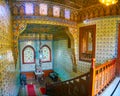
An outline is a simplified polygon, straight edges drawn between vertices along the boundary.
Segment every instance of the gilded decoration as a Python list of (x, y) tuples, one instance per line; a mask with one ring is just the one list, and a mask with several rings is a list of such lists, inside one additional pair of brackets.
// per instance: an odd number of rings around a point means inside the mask
[(18, 38), (20, 33), (23, 32), (24, 29), (25, 31), (26, 25), (25, 23), (20, 23), (20, 21), (19, 21), (15, 23), (14, 21), (13, 28), (13, 32), (14, 40), (13, 38), (14, 42), (13, 40), (14, 44), (14, 52), (15, 62), (17, 62), (18, 52)]
[(114, 5), (109, 6), (105, 6), (100, 4), (99, 5), (95, 5), (88, 8), (84, 8), (84, 10), (79, 11), (79, 15), (78, 19), (80, 16), (80, 21), (86, 20), (87, 19), (100, 17), (105, 16), (109, 16), (113, 15), (111, 16), (120, 15), (120, 9), (119, 11), (120, 7), (119, 3)]
[[(68, 27), (74, 29), (73, 31), (69, 31), (71, 32), (69, 33), (73, 33), (75, 32), (72, 32), (77, 29), (76, 26), (78, 24), (74, 23), (65, 22), (61, 21), (63, 22), (55, 21), (56, 22), (52, 21), (43, 20), (33, 19), (29, 19), (25, 20), (27, 19), (21, 19), (23, 20), (19, 19), (18, 20), (14, 20), (14, 24), (13, 22), (14, 26), (13, 24), (14, 38), (14, 49), (15, 53), (14, 51), (15, 54), (14, 54), (16, 58), (15, 59), (16, 63), (17, 62), (18, 52), (18, 40), (19, 36), (26, 28), (27, 24), (45, 24), (56, 25)], [(77, 36), (73, 36), (74, 38)]]
[[(33, 12), (35, 13), (30, 16), (38, 16), (34, 18), (41, 17), (42, 17), (42, 16), (39, 12), (39, 5), (40, 3), (44, 3), (48, 5), (48, 12), (46, 16), (43, 16), (44, 17), (54, 17), (53, 14), (53, 6), (56, 5), (60, 7), (60, 14), (59, 18), (61, 18), (65, 20), (66, 20), (64, 16), (64, 12), (65, 8), (71, 9), (70, 10), (70, 19), (69, 19), (70, 21), (79, 22), (84, 20), (87, 19), (95, 18), (105, 16), (116, 15), (120, 15), (120, 2), (117, 3), (117, 4), (109, 6), (106, 6), (102, 4), (97, 0), (78, 0), (80, 1), (74, 0), (75, 1), (71, 0), (70, 0), (66, 2), (66, 0), (61, 2), (59, 0), (55, 1), (57, 0), (48, 2), (43, 1), (45, 2), (38, 1), (36, 2), (32, 1), (31, 3), (33, 3), (35, 11)], [(23, 3), (26, 3), (25, 0), (22, 2), (18, 2), (20, 1), (14, 2), (13, 1), (12, 8), (12, 14), (15, 16), (23, 16), (20, 18), (29, 18), (25, 16), (29, 16), (30, 15), (26, 15), (25, 10), (25, 4)], [(62, 3), (63, 3), (64, 1), (64, 5), (58, 5)], [(67, 5), (69, 6), (66, 6)]]

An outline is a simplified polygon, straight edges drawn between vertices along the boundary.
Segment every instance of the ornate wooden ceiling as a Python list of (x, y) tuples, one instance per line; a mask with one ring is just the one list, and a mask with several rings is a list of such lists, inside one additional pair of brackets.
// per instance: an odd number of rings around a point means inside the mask
[[(35, 3), (36, 2), (41, 2), (45, 1), (45, 2), (49, 3), (50, 7), (52, 5), (62, 4), (64, 8), (64, 5), (75, 8), (78, 10), (74, 10), (71, 8), (72, 9), (71, 14), (70, 20), (73, 20), (75, 22), (83, 22), (84, 20), (93, 18), (107, 16), (111, 16), (120, 15), (120, 0), (119, 1), (117, 4), (110, 6), (105, 6), (102, 4), (100, 4), (98, 0), (13, 0), (10, 2), (14, 2), (17, 4), (21, 3), (25, 4), (23, 3), (27, 1), (33, 2), (32, 1)], [(42, 33), (43, 34), (54, 34), (52, 35), (56, 38), (57, 37), (65, 37), (68, 35), (64, 34), (62, 34), (66, 32), (65, 29), (66, 29), (65, 27), (50, 25), (37, 25), (40, 27), (34, 27), (30, 25), (30, 27), (30, 28), (26, 28), (25, 33), (27, 33), (29, 31), (34, 30), (34, 32), (38, 32), (38, 31)], [(24, 16), (25, 15), (23, 11), (24, 11), (24, 9), (22, 5), (21, 10), (18, 6), (19, 11), (16, 12), (22, 12), (19, 14), (16, 15)], [(51, 14), (49, 14), (51, 12), (48, 12), (48, 18), (50, 16), (51, 18)], [(16, 3), (15, 1), (21, 1)], [(50, 9), (48, 10), (53, 10), (51, 9)], [(55, 19), (54, 16), (53, 19)], [(29, 25), (27, 26), (28, 27), (29, 27)], [(36, 24), (35, 26), (37, 26)], [(38, 12), (39, 14), (39, 11)], [(62, 18), (62, 15), (61, 16)]]
[(28, 24), (26, 28), (23, 33), (21, 33), (20, 37), (21, 35), (20, 39), (21, 38), (23, 37), (21, 36), (26, 37), (31, 38), (29, 37), (35, 38), (33, 37), (37, 38), (35, 37), (36, 35), (35, 34), (39, 35), (40, 33), (40, 36), (47, 36), (47, 37), (52, 35), (54, 40), (57, 39), (61, 39), (65, 38), (63, 39), (68, 38), (68, 35), (66, 33), (67, 27), (59, 26), (55, 25), (41, 24)]
[(23, 2), (21, 1), (34, 1), (41, 2), (45, 1), (53, 3), (57, 3), (69, 6), (74, 8), (81, 9), (92, 6), (96, 4), (99, 4), (99, 1), (97, 0), (12, 0), (11, 2), (19, 1)]
[(100, 3), (97, 1), (99, 0), (47, 0), (45, 1), (57, 2), (58, 3), (67, 5), (78, 9), (81, 9), (92, 6), (92, 5)]

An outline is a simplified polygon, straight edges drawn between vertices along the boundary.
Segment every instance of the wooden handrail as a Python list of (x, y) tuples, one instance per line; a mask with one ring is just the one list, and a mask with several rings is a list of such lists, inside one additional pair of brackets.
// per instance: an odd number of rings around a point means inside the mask
[(94, 64), (95, 66), (95, 60), (92, 60), (92, 63), (90, 73), (91, 80), (90, 81), (90, 85), (91, 91), (90, 92), (90, 96), (94, 96), (98, 94), (107, 86), (108, 86), (109, 83), (115, 78), (116, 72), (116, 59), (112, 59), (114, 60), (110, 60), (104, 63), (99, 66), (95, 67)]
[(96, 66), (96, 70), (97, 70), (104, 67), (108, 65), (116, 62), (116, 59), (112, 59), (114, 60), (110, 60), (98, 66)]
[(46, 85), (47, 95), (54, 96), (63, 96), (64, 93), (64, 96), (89, 96), (88, 92), (89, 88), (88, 89), (89, 85), (88, 87), (89, 83), (89, 79), (90, 73), (89, 72), (87, 73), (82, 75), (69, 80), (67, 80), (65, 81), (52, 84), (48, 84)]
[(72, 79), (61, 82), (59, 82), (52, 84), (46, 84), (47, 95), (54, 96), (63, 96), (63, 92), (64, 94), (64, 96), (95, 96), (101, 92), (115, 77), (116, 73), (116, 59), (110, 60), (104, 63), (99, 66), (95, 67), (95, 60), (93, 57), (92, 62), (90, 72), (87, 73), (80, 76), (76, 77)]

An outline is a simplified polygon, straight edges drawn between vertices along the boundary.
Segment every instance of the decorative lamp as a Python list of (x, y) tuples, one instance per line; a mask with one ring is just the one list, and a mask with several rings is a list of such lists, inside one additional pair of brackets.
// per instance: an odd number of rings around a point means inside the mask
[(115, 4), (119, 1), (117, 0), (99, 0), (99, 2), (107, 6)]

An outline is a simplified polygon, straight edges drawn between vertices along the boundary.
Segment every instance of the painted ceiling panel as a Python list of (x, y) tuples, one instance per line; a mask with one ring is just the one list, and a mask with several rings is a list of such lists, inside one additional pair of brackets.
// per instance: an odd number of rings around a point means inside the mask
[(26, 28), (20, 35), (21, 36), (31, 36), (31, 38), (36, 34), (40, 34), (44, 35), (42, 34), (47, 35), (53, 35), (54, 40), (55, 39), (60, 38), (68, 38), (68, 34), (67, 36), (66, 31), (68, 28), (67, 27), (54, 25), (42, 24), (28, 24)]
[(43, 2), (45, 1), (50, 2), (48, 1), (55, 3), (63, 4), (74, 8), (81, 9), (88, 7), (89, 7), (95, 4), (99, 4), (99, 1), (97, 0), (14, 0), (11, 2), (20, 1), (24, 1), (22, 2), (31, 1), (35, 2), (33, 1), (37, 2), (36, 1), (38, 2)]

